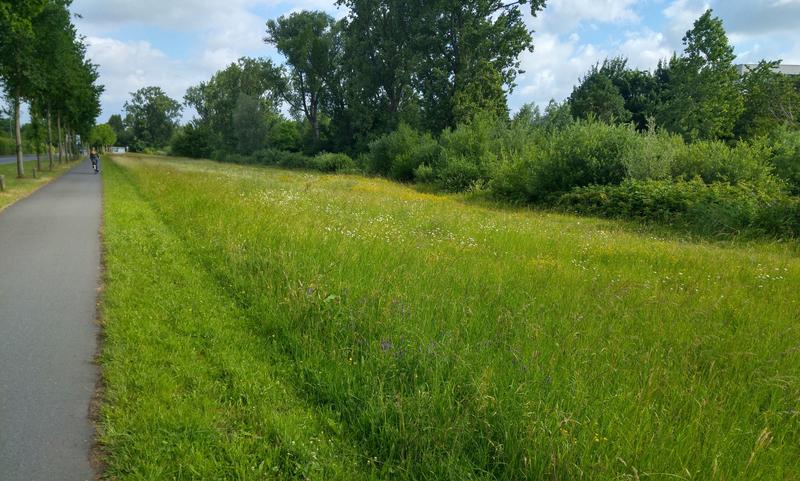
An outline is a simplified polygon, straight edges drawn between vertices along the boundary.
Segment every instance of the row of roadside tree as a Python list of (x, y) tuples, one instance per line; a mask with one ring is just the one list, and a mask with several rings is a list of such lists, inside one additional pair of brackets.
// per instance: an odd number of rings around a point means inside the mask
[[(77, 138), (88, 138), (100, 110), (100, 96), (104, 88), (99, 85), (97, 67), (87, 58), (85, 42), (78, 34), (72, 21), (71, 0), (21, 0), (0, 3), (0, 87), (11, 107), (14, 129), (14, 139), (18, 177), (25, 177), (23, 131), (21, 123), (21, 111), (24, 103), (29, 105), (30, 121), (28, 145), (37, 149), (44, 146), (48, 154), (50, 168), (58, 161), (77, 155)], [(54, 160), (54, 149), (58, 155)]]

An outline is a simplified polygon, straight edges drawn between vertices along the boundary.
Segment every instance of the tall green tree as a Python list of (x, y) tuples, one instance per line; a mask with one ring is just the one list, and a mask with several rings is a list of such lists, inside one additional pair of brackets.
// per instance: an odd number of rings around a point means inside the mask
[[(214, 74), (210, 80), (189, 88), (184, 97), (185, 104), (194, 108), (198, 114), (197, 127), (193, 134), (216, 132), (222, 144), (214, 147), (232, 150), (237, 147), (238, 137), (234, 122), (234, 115), (240, 95), (244, 95), (258, 102), (260, 111), (278, 113), (283, 83), (280, 74), (280, 69), (269, 60), (243, 57), (222, 70)], [(216, 137), (212, 141), (218, 141)]]
[(419, 97), (414, 87), (414, 79), (423, 56), (422, 43), (419, 34), (419, 21), (426, 4), (425, 0), (338, 0), (338, 4), (348, 8), (348, 17), (341, 23), (342, 39), (341, 59), (337, 59), (336, 66), (340, 74), (334, 85), (340, 89), (333, 91), (339, 101), (333, 108), (334, 125), (341, 125), (343, 121), (349, 123), (355, 137), (367, 140), (371, 133), (383, 134), (396, 128), (401, 121), (418, 128)]
[(660, 85), (650, 72), (628, 68), (626, 57), (616, 57), (603, 60), (602, 65), (594, 65), (574, 89), (569, 101), (573, 116), (580, 118), (586, 118), (590, 115), (605, 121), (627, 122), (632, 121), (641, 132), (648, 128), (648, 119), (655, 114), (660, 97)]
[(793, 79), (776, 71), (781, 61), (762, 61), (752, 69), (746, 70), (741, 81), (742, 92), (744, 97), (744, 111), (737, 124), (736, 132), (738, 136), (745, 138), (767, 135), (782, 126), (797, 127), (800, 120), (800, 93), (795, 87), (795, 83)]
[(264, 146), (267, 134), (266, 114), (263, 110), (262, 104), (257, 99), (240, 92), (233, 116), (233, 125), (236, 133), (237, 143), (236, 150), (242, 154), (249, 155)]
[(611, 78), (596, 64), (574, 89), (569, 99), (572, 115), (577, 118), (584, 118), (593, 117), (606, 122), (626, 122), (630, 120), (631, 114), (625, 107), (625, 101), (618, 87), (613, 83)]
[(23, 101), (32, 97), (39, 82), (40, 70), (36, 68), (36, 58), (34, 44), (36, 33), (34, 26), (35, 19), (41, 13), (45, 6), (47, 0), (16, 0), (12, 2), (4, 1), (0, 4), (0, 77), (8, 95), (12, 100), (14, 112), (17, 167), (17, 177), (24, 177), (23, 148), (21, 131), (20, 112)]
[(180, 117), (182, 108), (179, 102), (171, 98), (159, 87), (150, 86), (142, 88), (131, 94), (131, 98), (123, 106), (126, 114), (125, 122), (129, 127), (134, 137), (135, 148), (160, 147), (167, 145)]
[[(467, 104), (494, 112), (502, 111), (506, 101), (506, 93), (513, 90), (515, 78), (520, 72), (519, 56), (524, 50), (534, 48), (532, 35), (524, 20), (523, 7), (527, 5), (533, 16), (544, 6), (544, 0), (535, 0), (510, 2), (499, 0), (478, 0), (467, 2), (459, 0), (432, 0), (426, 1), (418, 19), (417, 46), (422, 53), (422, 59), (415, 73), (416, 87), (420, 93), (423, 116), (429, 129), (437, 132), (471, 117), (473, 113), (464, 108)], [(464, 102), (465, 99), (476, 99), (475, 93), (484, 90), (489, 94), (480, 102)], [(487, 78), (488, 71), (496, 72), (499, 77)], [(503, 92), (499, 92), (500, 87), (506, 88)], [(483, 85), (489, 80), (490, 86)]]
[(92, 128), (88, 138), (88, 141), (91, 146), (97, 147), (105, 151), (109, 147), (114, 145), (117, 139), (117, 136), (112, 126), (105, 124), (101, 124)]
[(284, 98), (294, 112), (301, 113), (311, 126), (314, 142), (320, 143), (320, 131), (321, 108), (329, 91), (331, 78), (334, 67), (335, 53), (338, 49), (334, 18), (323, 12), (302, 11), (267, 22), (267, 34), (264, 42), (275, 46), (281, 54), (285, 56), (289, 68), (285, 83)]
[(67, 97), (71, 94), (65, 82), (65, 77), (74, 60), (73, 51), (77, 36), (69, 13), (70, 0), (50, 0), (46, 4), (42, 12), (38, 17), (36, 23), (36, 36), (34, 46), (36, 54), (37, 66), (41, 80), (36, 89), (37, 107), (47, 125), (49, 168), (53, 168), (53, 156), (52, 147), (56, 142), (61, 147), (62, 141), (54, 142), (53, 133), (53, 111), (62, 111)]
[(743, 109), (743, 101), (738, 84), (739, 75), (733, 63), (735, 56), (724, 29), (721, 19), (712, 16), (712, 10), (707, 10), (694, 24), (693, 29), (687, 32), (684, 38), (685, 52), (681, 57), (673, 56), (669, 63), (668, 79), (657, 117), (660, 124), (690, 140), (699, 139), (723, 139), (732, 138), (735, 125)]

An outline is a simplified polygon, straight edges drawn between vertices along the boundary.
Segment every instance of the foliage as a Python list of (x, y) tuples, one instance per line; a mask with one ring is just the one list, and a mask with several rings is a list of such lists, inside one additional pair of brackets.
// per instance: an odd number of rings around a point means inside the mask
[[(280, 94), (282, 87), (277, 68), (270, 60), (245, 58), (239, 59), (222, 70), (214, 74), (210, 80), (189, 88), (184, 97), (185, 104), (194, 108), (199, 113), (195, 123), (216, 133), (218, 142), (214, 147), (235, 151), (239, 143), (239, 132), (235, 123), (234, 116), (243, 95), (257, 103), (257, 109), (265, 118), (250, 127), (258, 131), (268, 115), (277, 114)], [(256, 107), (251, 105), (251, 110)]]
[(421, 3), (422, 7), (415, 18), (417, 23), (417, 46), (421, 54), (416, 73), (416, 87), (420, 94), (423, 123), (430, 131), (437, 133), (447, 128), (456, 128), (460, 121), (469, 120), (480, 107), (496, 114), (505, 109), (505, 93), (502, 88), (514, 89), (514, 81), (520, 70), (518, 55), (533, 46), (531, 33), (524, 20), (524, 6), (533, 16), (544, 6), (544, 1), (505, 2), (501, 0), (480, 0), (467, 3), (457, 0), (435, 0)]
[(94, 127), (91, 132), (88, 140), (91, 146), (104, 148), (115, 145), (117, 138), (116, 133), (113, 127), (108, 124), (102, 124)]
[(717, 236), (742, 235), (788, 238), (800, 236), (800, 199), (791, 197), (774, 190), (765, 190), (760, 186), (746, 182), (735, 184), (724, 182), (706, 183), (699, 179), (687, 181), (627, 181), (619, 185), (598, 185), (579, 188), (558, 198), (556, 206), (566, 211), (615, 218), (625, 218), (666, 224), (706, 235)]
[(233, 124), (236, 140), (237, 138), (236, 151), (238, 153), (248, 155), (263, 147), (267, 136), (266, 114), (263, 110), (261, 103), (256, 99), (240, 92), (233, 114)]
[(569, 99), (572, 115), (577, 118), (585, 119), (592, 117), (605, 122), (626, 122), (630, 120), (631, 114), (625, 107), (625, 100), (610, 78), (597, 66), (597, 65), (596, 64), (574, 89)]
[(283, 85), (282, 94), (293, 110), (303, 114), (312, 127), (314, 142), (320, 142), (320, 108), (329, 87), (330, 74), (333, 70), (333, 63), (338, 40), (334, 19), (325, 13), (302, 11), (267, 22), (267, 36), (264, 41), (274, 46), (286, 57), (290, 70), (289, 74)]
[(518, 159), (499, 168), (492, 182), (492, 189), (497, 195), (519, 201), (540, 201), (555, 193), (566, 192), (574, 188), (594, 184), (618, 184), (626, 178), (629, 168), (636, 158), (640, 144), (639, 134), (630, 126), (617, 126), (591, 120), (577, 122), (565, 128), (551, 133), (542, 145), (527, 157)]
[(371, 143), (368, 158), (368, 171), (388, 176), (406, 182), (414, 179), (414, 170), (423, 164), (432, 164), (437, 156), (437, 142), (428, 134), (423, 134), (413, 129), (402, 122), (395, 131), (379, 138)]
[(219, 143), (217, 134), (210, 129), (206, 124), (199, 122), (191, 122), (176, 131), (170, 143), (172, 155), (194, 158), (207, 158), (211, 157), (215, 146)]
[(461, 191), (488, 182), (493, 168), (498, 159), (498, 155), (495, 143), (499, 133), (500, 124), (492, 115), (483, 115), (475, 119), (472, 123), (459, 125), (455, 130), (448, 129), (443, 132), (440, 138), (441, 151), (432, 164), (436, 184), (444, 190), (453, 191)]
[(156, 148), (162, 147), (167, 145), (175, 129), (182, 110), (181, 105), (175, 100), (166, 95), (160, 87), (144, 87), (131, 94), (131, 98), (124, 105), (126, 115), (125, 123), (131, 131), (134, 138), (134, 144), (135, 150), (142, 150), (147, 147)]
[(636, 137), (634, 151), (626, 159), (626, 178), (637, 180), (662, 180), (672, 178), (677, 157), (686, 153), (686, 145), (681, 136), (669, 133), (661, 129), (651, 129)]
[(772, 181), (771, 168), (768, 161), (771, 152), (766, 142), (738, 143), (733, 149), (721, 141), (705, 141), (690, 144), (675, 156), (672, 166), (672, 176), (676, 178), (691, 179), (697, 176), (707, 183), (724, 182), (735, 184), (741, 182), (748, 182), (758, 185), (766, 185)]
[(712, 10), (707, 10), (694, 24), (693, 29), (687, 32), (684, 38), (685, 54), (680, 57), (675, 56), (669, 61), (668, 72), (661, 73), (668, 78), (662, 97), (662, 103), (658, 115), (659, 124), (667, 127), (670, 131), (679, 133), (689, 140), (704, 139), (710, 140), (731, 138), (738, 118), (743, 108), (743, 99), (737, 83), (739, 76), (733, 64), (735, 57), (720, 19), (712, 16)]
[(766, 140), (772, 152), (769, 161), (773, 169), (774, 175), (787, 183), (793, 195), (800, 196), (800, 130), (793, 130), (785, 127), (774, 129)]
[(356, 170), (356, 163), (350, 157), (345, 154), (337, 153), (328, 153), (324, 152), (317, 155), (310, 161), (310, 165), (315, 170), (331, 173), (334, 172), (350, 172)]
[(800, 91), (796, 89), (792, 78), (774, 71), (781, 61), (770, 62), (762, 61), (752, 69), (746, 70), (741, 81), (741, 86), (744, 97), (744, 111), (738, 121), (736, 130), (739, 137), (750, 138), (769, 134), (782, 126), (795, 127), (800, 119)]

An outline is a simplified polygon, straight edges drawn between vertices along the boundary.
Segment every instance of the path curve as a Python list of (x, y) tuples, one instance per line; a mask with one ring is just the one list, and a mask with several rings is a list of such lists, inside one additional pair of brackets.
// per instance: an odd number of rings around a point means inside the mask
[(85, 161), (64, 175), (0, 213), (0, 478), (4, 481), (56, 480), (71, 481), (89, 480), (94, 477), (89, 457), (94, 433), (89, 417), (89, 405), (94, 392), (97, 373), (92, 363), (95, 352), (98, 329), (94, 321), (100, 270), (100, 249), (99, 230), (102, 212), (102, 188), (100, 175), (93, 175), (89, 162)]

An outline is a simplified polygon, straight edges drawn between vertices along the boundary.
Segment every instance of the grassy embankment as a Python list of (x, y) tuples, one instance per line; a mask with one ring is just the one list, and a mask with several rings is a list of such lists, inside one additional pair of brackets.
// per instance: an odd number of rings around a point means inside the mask
[(795, 245), (755, 244), (726, 246), (658, 239), (631, 232), (614, 222), (522, 211), (500, 211), (466, 205), (451, 197), (427, 195), (387, 181), (350, 176), (331, 176), (192, 161), (132, 157), (105, 164), (107, 288), (103, 307), (107, 339), (101, 361), (107, 385), (100, 429), (111, 479), (638, 479), (767, 480), (800, 478), (800, 266)]
[[(26, 177), (22, 179), (17, 178), (16, 163), (6, 164), (0, 164), (0, 175), (5, 175), (6, 187), (6, 192), (0, 192), (0, 211), (22, 198), (26, 196), (62, 174), (67, 170), (75, 165), (71, 162), (59, 165), (55, 163), (53, 171), (50, 171), (45, 168), (38, 174), (36, 179), (32, 179), (32, 169), (36, 167), (36, 160), (25, 161), (25, 169)], [(47, 166), (47, 161), (43, 158), (42, 165)]]

